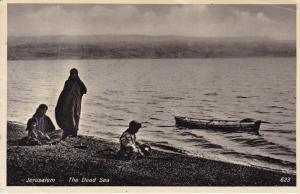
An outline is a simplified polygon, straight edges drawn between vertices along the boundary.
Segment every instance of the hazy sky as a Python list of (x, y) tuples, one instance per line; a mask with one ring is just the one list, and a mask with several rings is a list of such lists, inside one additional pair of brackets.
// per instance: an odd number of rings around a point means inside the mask
[(8, 32), (9, 36), (59, 35), (57, 34), (78, 35), (103, 34), (130, 34), (163, 35), (202, 36), (207, 37), (216, 36), (220, 37), (229, 36), (233, 37), (238, 36), (263, 36), (278, 39), (290, 39), (294, 40), (296, 37), (296, 7), (293, 5), (78, 5), (54, 4), (50, 5), (44, 4), (9, 4), (8, 9)]

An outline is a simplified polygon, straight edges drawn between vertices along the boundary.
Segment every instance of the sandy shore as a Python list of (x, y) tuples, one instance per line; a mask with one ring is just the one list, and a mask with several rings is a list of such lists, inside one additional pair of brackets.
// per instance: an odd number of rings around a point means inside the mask
[[(239, 165), (216, 161), (174, 153), (169, 153), (153, 150), (152, 157), (131, 161), (120, 160), (116, 156), (119, 145), (90, 136), (80, 136), (76, 138), (69, 138), (55, 145), (31, 146), (20, 146), (18, 140), (25, 136), (25, 125), (12, 122), (8, 122), (8, 130), (7, 139), (8, 143), (7, 152), (7, 186), (20, 185), (90, 185), (105, 186), (109, 185), (118, 186), (194, 186), (296, 186), (296, 176), (277, 172)], [(283, 176), (290, 180), (288, 182), (281, 182)]]

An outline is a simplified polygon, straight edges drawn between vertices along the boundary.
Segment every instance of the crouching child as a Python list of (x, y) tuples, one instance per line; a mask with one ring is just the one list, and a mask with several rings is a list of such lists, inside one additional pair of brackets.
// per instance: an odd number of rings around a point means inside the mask
[(142, 126), (141, 123), (138, 122), (133, 120), (129, 124), (129, 128), (124, 132), (123, 133), (120, 138), (120, 148), (119, 153), (118, 153), (121, 158), (132, 160), (143, 157), (148, 156), (151, 154), (151, 148), (149, 145), (145, 144), (140, 144), (137, 142), (136, 141), (136, 134)]

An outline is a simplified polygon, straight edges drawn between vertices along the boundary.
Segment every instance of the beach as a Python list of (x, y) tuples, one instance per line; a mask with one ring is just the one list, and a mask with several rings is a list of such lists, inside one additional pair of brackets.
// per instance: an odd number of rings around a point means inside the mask
[(102, 139), (91, 136), (84, 136), (80, 135), (75, 138), (69, 138), (54, 145), (30, 146), (23, 146), (19, 145), (19, 140), (26, 136), (25, 125), (23, 124), (9, 121), (7, 124), (7, 185), (10, 186), (74, 186), (296, 186), (296, 176), (291, 174), (228, 163), (190, 156), (185, 154), (165, 152), (156, 150), (152, 150), (152, 156), (136, 160), (122, 160), (117, 157), (117, 153), (119, 145)]

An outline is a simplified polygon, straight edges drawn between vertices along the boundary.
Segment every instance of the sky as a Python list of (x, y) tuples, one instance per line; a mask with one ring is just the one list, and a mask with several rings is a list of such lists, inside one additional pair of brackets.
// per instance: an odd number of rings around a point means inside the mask
[(55, 35), (90, 35), (113, 34), (138, 34), (155, 36), (162, 35), (192, 36), (197, 37), (226, 37), (257, 36), (283, 40), (296, 40), (296, 5), (115, 5), (59, 4), (8, 4), (8, 36), (32, 36)]

